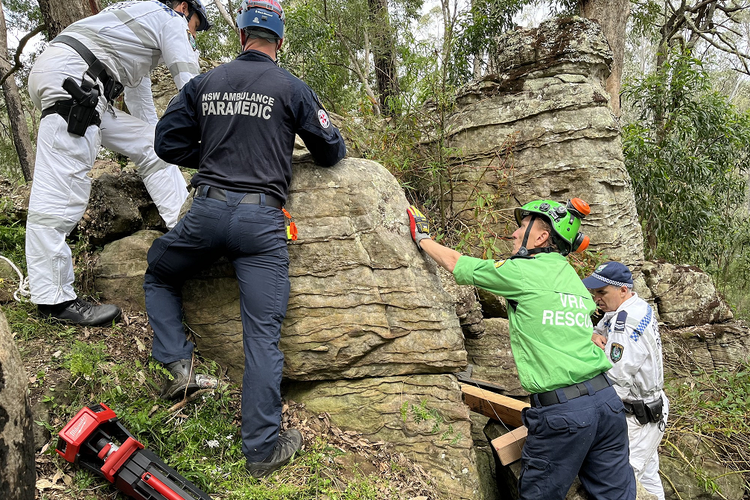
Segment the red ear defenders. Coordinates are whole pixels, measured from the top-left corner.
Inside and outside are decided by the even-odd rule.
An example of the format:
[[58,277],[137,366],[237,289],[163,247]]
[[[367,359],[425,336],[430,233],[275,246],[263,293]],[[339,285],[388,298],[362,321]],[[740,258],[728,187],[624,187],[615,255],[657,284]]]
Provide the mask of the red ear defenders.
[[[568,201],[567,206],[568,211],[578,216],[582,219],[587,215],[589,215],[591,211],[589,204],[585,201],[579,198],[574,198]],[[579,232],[576,236],[573,242],[572,249],[575,252],[582,252],[587,249],[590,243],[590,237]]]

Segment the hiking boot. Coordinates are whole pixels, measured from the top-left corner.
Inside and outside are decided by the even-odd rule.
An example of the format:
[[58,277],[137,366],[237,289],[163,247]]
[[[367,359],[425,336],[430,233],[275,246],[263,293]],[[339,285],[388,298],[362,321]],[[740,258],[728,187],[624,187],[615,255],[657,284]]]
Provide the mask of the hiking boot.
[[259,479],[268,475],[285,465],[301,447],[302,443],[302,435],[297,429],[289,429],[280,435],[274,448],[270,455],[260,462],[246,462],[246,468],[252,476]]
[[48,305],[38,304],[38,310],[41,316],[65,322],[86,326],[96,326],[108,324],[120,318],[121,314],[120,308],[116,305],[110,304],[95,305],[80,298],[58,304],[52,305]]
[[165,365],[165,368],[169,371],[173,378],[172,380],[167,380],[161,390],[160,397],[168,400],[185,398],[188,396],[201,389],[210,389],[218,387],[218,379],[208,375],[191,373],[191,360],[187,359],[183,359]]

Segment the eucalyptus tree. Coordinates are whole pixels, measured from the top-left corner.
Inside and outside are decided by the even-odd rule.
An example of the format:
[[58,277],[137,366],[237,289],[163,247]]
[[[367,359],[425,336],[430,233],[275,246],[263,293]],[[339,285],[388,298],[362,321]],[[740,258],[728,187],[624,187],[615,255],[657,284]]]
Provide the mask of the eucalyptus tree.
[[[626,125],[622,131],[626,166],[632,179],[639,216],[643,224],[647,258],[665,258],[675,262],[699,265],[710,271],[722,272],[737,255],[737,251],[747,248],[750,241],[750,225],[746,213],[746,177],[750,170],[750,114],[739,110],[729,102],[726,96],[712,89],[709,75],[701,62],[678,48],[673,48],[657,71],[626,86],[625,95],[638,112],[638,119]],[[750,254],[744,249],[741,257],[750,263]]]

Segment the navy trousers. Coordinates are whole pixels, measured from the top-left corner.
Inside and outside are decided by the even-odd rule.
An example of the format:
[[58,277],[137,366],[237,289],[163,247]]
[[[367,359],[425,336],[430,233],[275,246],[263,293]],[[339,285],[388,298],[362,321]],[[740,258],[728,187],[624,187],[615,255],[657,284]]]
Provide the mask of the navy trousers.
[[147,312],[154,334],[152,356],[164,364],[192,357],[193,346],[186,338],[183,323],[181,288],[185,280],[224,255],[233,263],[239,285],[245,361],[242,391],[242,450],[249,462],[263,461],[273,450],[279,433],[281,417],[281,402],[280,387],[284,357],[278,346],[281,326],[286,313],[290,287],[288,275],[289,260],[286,243],[285,219],[282,210],[262,204],[241,204],[244,193],[227,192],[226,202],[197,195],[188,214],[169,232],[155,241],[149,251],[144,286]]
[[547,500],[564,499],[577,474],[586,491],[598,500],[634,500],[636,496],[636,486],[634,473],[629,463],[628,433],[624,407],[612,386],[594,393],[567,400],[561,390],[556,391],[562,402],[548,406],[525,408],[522,414],[523,423],[528,429],[528,435],[522,451],[522,468],[519,480],[519,498],[525,500]]

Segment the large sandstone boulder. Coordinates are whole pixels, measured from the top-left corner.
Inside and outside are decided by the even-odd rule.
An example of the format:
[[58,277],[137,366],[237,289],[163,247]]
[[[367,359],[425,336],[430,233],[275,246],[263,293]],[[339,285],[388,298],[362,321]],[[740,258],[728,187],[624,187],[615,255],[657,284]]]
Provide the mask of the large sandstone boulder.
[[35,481],[36,477],[34,455],[33,421],[26,392],[27,376],[19,353],[5,316],[0,311],[0,493],[3,500],[33,500],[35,496]]
[[[433,262],[420,253],[410,238],[406,210],[408,203],[398,183],[386,169],[374,162],[357,159],[345,159],[332,169],[317,168],[305,163],[296,165],[288,207],[299,228],[299,240],[289,246],[291,294],[282,332],[281,347],[286,356],[284,376],[291,379],[315,380],[456,372],[466,367],[466,355],[453,301],[441,288]],[[197,334],[197,345],[203,354],[227,366],[231,377],[240,380],[243,365],[242,330],[239,312],[239,293],[232,269],[228,264],[215,266],[186,284],[183,296],[187,322]]]
[[[387,442],[430,470],[446,497],[473,499],[479,482],[470,436],[470,421],[455,377],[446,374],[466,368],[466,354],[453,298],[442,289],[434,263],[419,251],[410,238],[406,214],[407,200],[392,174],[375,162],[347,158],[331,169],[316,168],[302,159],[296,165],[288,208],[299,226],[299,240],[289,246],[291,291],[286,319],[282,328],[281,348],[285,354],[284,374],[289,388],[288,396],[315,412],[329,412],[334,423],[343,429],[360,432],[370,439]],[[238,286],[231,263],[222,260],[188,281],[183,290],[186,321],[195,334],[200,353],[228,367],[230,376],[239,381],[244,367]],[[97,286],[105,299],[121,303],[126,295],[135,307],[142,307],[142,283],[147,249],[159,232],[143,231],[105,246],[97,265]]]
[[310,383],[291,383],[287,390],[287,397],[297,402],[304,402],[308,410],[317,413],[327,413],[335,425],[345,430],[355,431],[368,440],[392,443],[394,450],[400,452],[421,465],[431,473],[441,494],[440,499],[478,499],[479,480],[471,435],[471,423],[468,407],[462,404],[460,389],[455,377],[450,375],[412,375],[406,376]]
[[126,309],[145,311],[145,300],[143,288],[144,276],[147,266],[146,256],[149,249],[154,240],[163,234],[160,230],[141,230],[129,236],[107,244],[99,255],[93,270],[96,290],[100,292],[101,299],[106,302],[112,302]]
[[591,236],[591,249],[601,251],[611,258],[632,264],[643,260],[643,243],[630,180],[624,165],[619,127],[608,106],[609,97],[604,87],[612,55],[598,24],[581,18],[553,19],[532,30],[515,30],[502,35],[497,45],[500,49],[490,56],[498,73],[466,86],[457,96],[456,111],[446,119],[447,146],[457,151],[451,161],[452,188],[445,199],[454,212],[471,226],[480,194],[497,212],[498,222],[482,221],[484,233],[510,234],[515,226],[509,209],[534,199],[545,198],[560,200],[581,196],[591,205],[592,213],[584,220],[583,231]]
[[672,327],[678,327],[698,325],[728,321],[734,317],[731,310],[717,291],[710,276],[694,266],[676,265],[661,261],[646,261],[641,268],[647,284],[653,293],[661,321]]
[[672,376],[676,378],[689,378],[693,370],[701,370],[710,373],[716,371],[734,371],[750,361],[750,331],[745,323],[732,321],[727,323],[719,324],[710,324],[674,329],[661,329],[665,370],[672,370]]
[[111,170],[107,172],[97,172],[92,184],[88,207],[78,225],[78,230],[85,234],[93,245],[101,245],[122,238],[142,229],[167,229],[164,224],[140,177],[132,170]]
[[510,396],[528,396],[527,392],[521,387],[515,362],[511,351],[508,320],[501,318],[489,318],[484,320],[485,328],[485,334],[479,338],[466,338],[465,347],[468,354],[468,360],[472,367],[472,377],[481,380],[489,381],[503,388],[503,394]]

